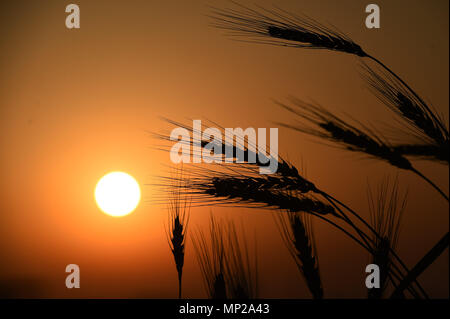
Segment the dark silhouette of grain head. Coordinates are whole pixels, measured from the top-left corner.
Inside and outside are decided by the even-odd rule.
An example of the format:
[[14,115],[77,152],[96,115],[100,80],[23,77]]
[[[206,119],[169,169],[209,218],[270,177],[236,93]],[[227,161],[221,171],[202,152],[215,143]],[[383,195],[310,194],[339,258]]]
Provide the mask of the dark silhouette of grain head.
[[314,299],[323,299],[323,290],[318,261],[317,250],[315,243],[314,233],[311,219],[311,215],[303,213],[297,213],[285,212],[281,211],[277,217],[280,232],[289,251],[296,263],[300,272],[306,283]]
[[406,207],[406,193],[402,198],[399,193],[399,187],[397,178],[392,183],[389,179],[385,179],[377,188],[373,193],[369,186],[368,191],[369,208],[371,219],[371,223],[378,235],[373,237],[374,247],[371,263],[378,265],[380,269],[380,289],[369,289],[368,294],[370,298],[378,299],[382,297],[387,287],[388,281],[388,276],[392,262],[391,249],[395,249],[398,242],[402,217]]
[[[182,279],[185,251],[185,244],[187,232],[187,228],[189,219],[190,203],[190,199],[180,192],[181,187],[172,187],[171,196],[169,200],[169,217],[167,234],[169,243],[174,259],[178,276],[178,297],[181,298],[182,290]],[[181,178],[172,180],[179,184],[184,180],[181,176]]]

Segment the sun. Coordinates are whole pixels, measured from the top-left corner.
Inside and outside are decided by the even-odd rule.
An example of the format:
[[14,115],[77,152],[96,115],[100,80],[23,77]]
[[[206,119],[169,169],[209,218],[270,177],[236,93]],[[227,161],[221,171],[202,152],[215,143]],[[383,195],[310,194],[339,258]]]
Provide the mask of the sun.
[[119,217],[127,215],[134,211],[139,203],[141,197],[141,193],[139,185],[135,179],[129,174],[122,172],[111,172],[102,177],[97,184],[95,190],[95,197],[98,207],[105,213],[114,217]]

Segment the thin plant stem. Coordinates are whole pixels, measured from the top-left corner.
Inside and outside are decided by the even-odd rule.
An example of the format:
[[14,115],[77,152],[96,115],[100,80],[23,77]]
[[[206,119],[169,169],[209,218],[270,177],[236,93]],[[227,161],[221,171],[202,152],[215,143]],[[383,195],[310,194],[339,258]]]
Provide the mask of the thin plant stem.
[[428,183],[436,190],[448,201],[449,201],[449,197],[436,185],[428,178],[419,171],[413,168],[410,170],[415,173],[417,175],[423,179]]
[[433,263],[436,258],[440,256],[445,249],[449,246],[449,233],[447,232],[444,236],[424,257],[416,264],[402,281],[401,281],[399,285],[391,296],[391,298],[398,298],[405,289],[410,286],[411,283],[416,280],[417,277],[429,266]]

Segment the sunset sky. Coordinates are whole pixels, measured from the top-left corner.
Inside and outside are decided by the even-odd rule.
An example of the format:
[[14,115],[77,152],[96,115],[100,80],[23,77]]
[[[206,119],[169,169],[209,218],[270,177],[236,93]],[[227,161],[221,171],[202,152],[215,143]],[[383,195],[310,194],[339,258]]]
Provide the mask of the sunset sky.
[[[118,298],[177,298],[177,277],[164,226],[167,221],[167,207],[160,204],[156,176],[164,175],[171,164],[168,153],[155,149],[162,142],[153,138],[149,132],[169,133],[171,128],[161,117],[189,124],[191,119],[208,119],[226,127],[276,127],[275,122],[290,122],[293,115],[274,104],[273,99],[284,101],[290,96],[316,101],[329,109],[381,128],[398,124],[393,114],[370,93],[360,76],[359,60],[354,56],[318,50],[306,50],[237,42],[210,26],[208,5],[221,8],[233,7],[229,1],[134,1],[76,0],[81,12],[81,28],[69,30],[65,25],[65,1],[31,1],[17,0],[0,3],[0,296],[59,298],[83,297]],[[368,30],[364,24],[367,1],[351,0],[337,1],[279,0],[276,5],[290,12],[303,13],[322,22],[335,25],[371,54],[380,58],[409,83],[448,120],[449,92],[449,3],[445,0],[423,1],[417,0],[375,1],[381,7],[381,28]],[[408,191],[408,200],[397,251],[410,268],[449,230],[448,203],[418,177],[380,162],[322,145],[313,138],[279,127],[279,153],[296,165],[305,167],[309,180],[369,217],[366,184],[376,185],[386,176],[399,177],[401,191]],[[310,298],[309,292],[284,244],[269,210],[222,207],[202,207],[191,210],[190,230],[207,227],[210,213],[244,224],[246,235],[257,238],[260,296],[266,298]],[[368,254],[331,227],[318,220],[314,223],[325,296],[332,298],[365,298],[364,270],[370,259]],[[123,171],[133,176],[141,186],[142,200],[132,214],[118,218],[105,215],[95,203],[94,188],[100,178],[111,171]],[[432,297],[449,297],[449,249],[419,278]],[[206,297],[192,244],[187,240],[183,296],[191,298]],[[449,194],[448,166],[418,161],[415,165]],[[65,288],[65,266],[76,263],[81,269],[81,289]],[[261,0],[257,4],[270,8],[275,1]],[[257,1],[237,1],[250,6]]]

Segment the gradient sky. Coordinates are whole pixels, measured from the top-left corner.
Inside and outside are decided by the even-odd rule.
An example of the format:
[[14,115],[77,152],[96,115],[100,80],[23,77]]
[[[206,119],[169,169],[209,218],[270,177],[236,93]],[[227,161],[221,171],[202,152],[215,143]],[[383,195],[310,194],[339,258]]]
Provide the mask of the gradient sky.
[[[152,149],[159,142],[151,138],[147,131],[166,132],[170,129],[160,116],[179,121],[208,118],[226,127],[275,127],[274,121],[290,121],[292,115],[274,105],[272,99],[283,100],[290,95],[316,101],[340,114],[346,113],[357,119],[380,127],[396,123],[392,114],[372,96],[359,76],[357,58],[344,54],[264,46],[232,41],[218,30],[208,26],[208,3],[220,8],[232,6],[228,1],[74,1],[81,8],[81,29],[69,31],[65,26],[65,6],[71,2],[17,0],[0,3],[0,283],[10,296],[29,297],[177,297],[177,277],[164,232],[167,211],[153,202],[157,190],[151,185],[169,162],[169,154]],[[373,55],[381,59],[399,74],[448,119],[449,83],[448,1],[375,1],[381,7],[381,30],[368,30],[364,25],[366,1],[280,1],[276,5],[291,12],[303,12],[320,21],[334,24]],[[306,167],[309,179],[368,217],[366,190],[367,180],[374,186],[385,176],[399,176],[401,190],[410,193],[397,252],[410,267],[448,230],[448,203],[415,176],[394,169],[388,165],[324,146],[301,134],[280,128],[279,152],[293,162]],[[308,291],[281,240],[269,211],[211,207],[214,213],[244,223],[247,234],[257,237],[260,278],[260,296],[270,298],[310,297]],[[315,222],[320,264],[326,297],[365,297],[364,269],[369,260],[368,255],[330,226]],[[122,218],[110,218],[97,208],[93,194],[98,179],[112,170],[126,171],[141,183],[144,200],[133,214]],[[432,297],[449,297],[448,251],[419,278]],[[184,296],[189,297],[206,297],[192,247],[188,240],[184,276]],[[448,193],[448,167],[418,161],[416,165]],[[65,289],[65,266],[72,262],[81,267],[81,289]],[[191,228],[206,226],[210,208],[192,209]],[[257,1],[270,8],[274,1]],[[255,1],[241,1],[251,6]]]

